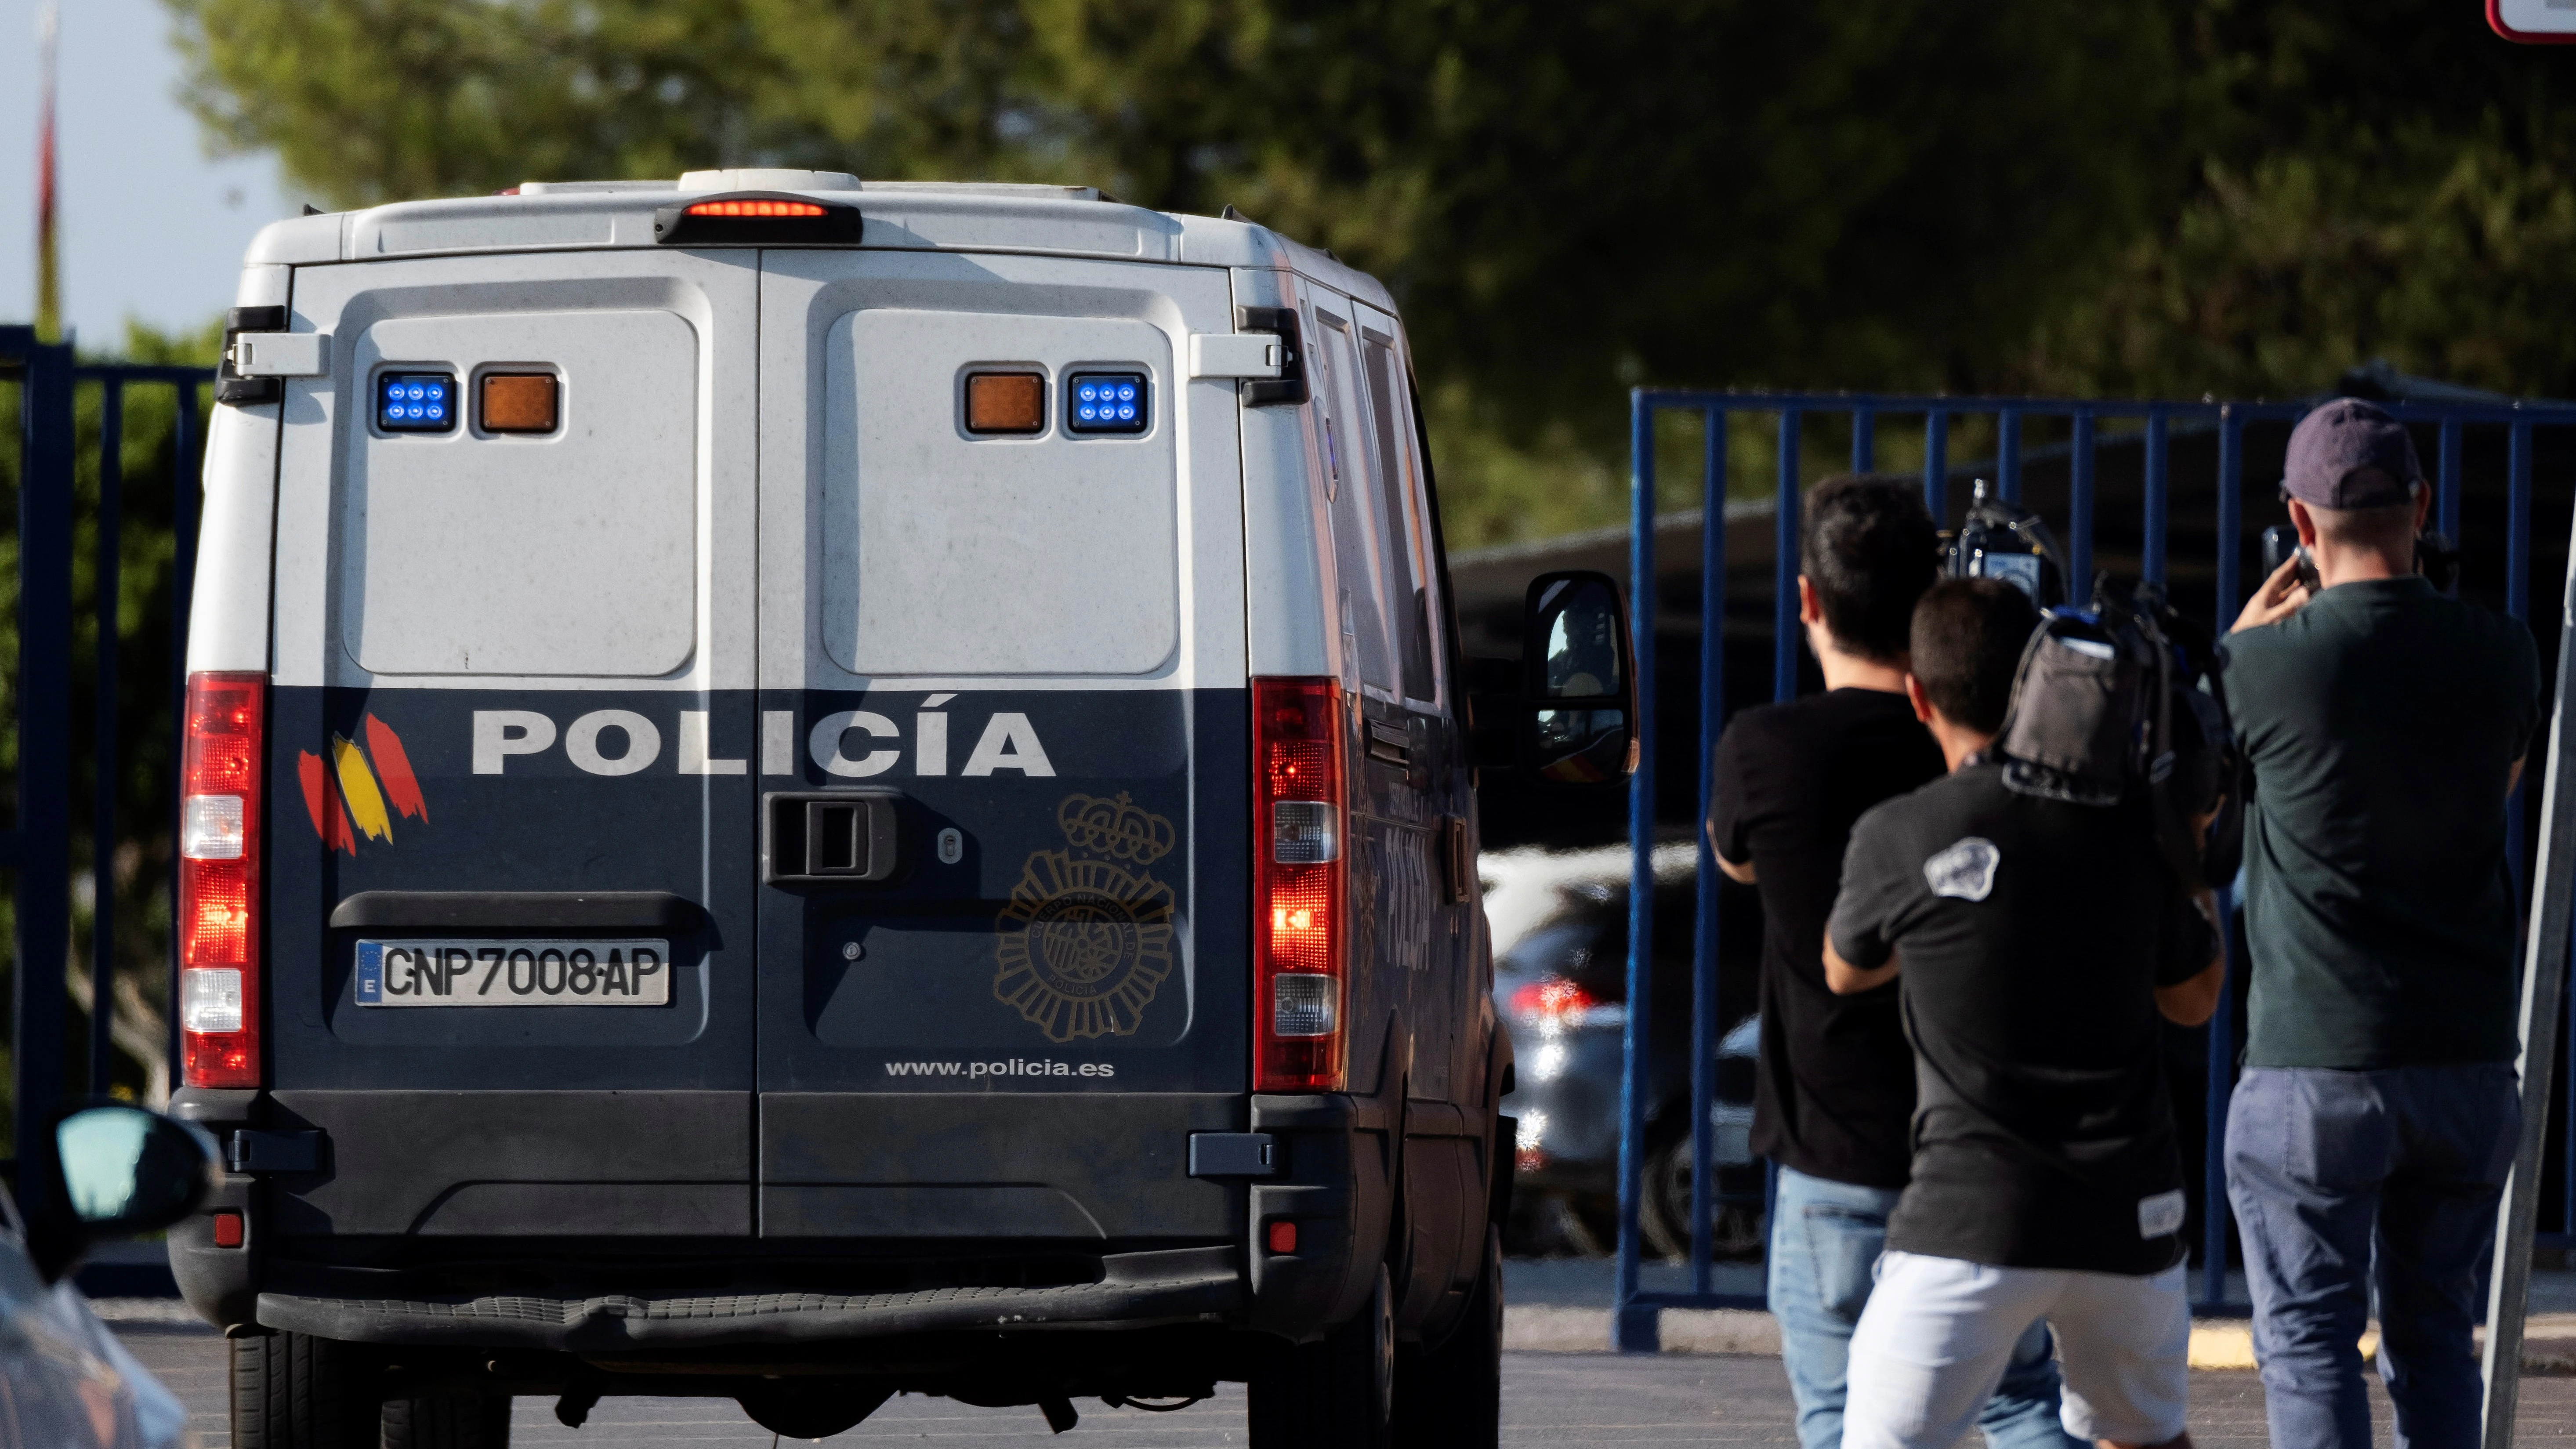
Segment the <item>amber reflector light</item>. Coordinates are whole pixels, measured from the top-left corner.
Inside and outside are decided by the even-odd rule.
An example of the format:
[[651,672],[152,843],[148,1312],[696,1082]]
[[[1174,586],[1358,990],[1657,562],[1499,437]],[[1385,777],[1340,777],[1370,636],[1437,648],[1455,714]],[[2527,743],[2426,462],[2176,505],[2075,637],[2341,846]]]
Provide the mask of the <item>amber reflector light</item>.
[[969,375],[966,391],[966,426],[969,433],[1033,433],[1042,430],[1045,419],[1043,378],[1030,373]]
[[551,374],[495,374],[484,375],[479,382],[478,424],[484,431],[498,433],[551,433],[558,425],[558,380]]

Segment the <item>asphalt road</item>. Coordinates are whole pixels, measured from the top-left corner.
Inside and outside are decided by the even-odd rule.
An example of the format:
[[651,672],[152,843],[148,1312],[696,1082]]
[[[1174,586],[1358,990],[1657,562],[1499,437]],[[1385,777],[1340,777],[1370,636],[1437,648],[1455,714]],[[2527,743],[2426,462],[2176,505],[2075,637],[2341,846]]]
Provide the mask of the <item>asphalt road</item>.
[[[1704,1446],[1795,1443],[1788,1392],[1777,1359],[1759,1357],[1527,1353],[1505,1360],[1504,1444]],[[1079,1427],[1061,1439],[1051,1436],[1035,1408],[977,1409],[935,1398],[899,1397],[836,1443],[905,1441],[1020,1449],[1049,1445],[1218,1446],[1245,1443],[1242,1390],[1229,1384],[1215,1400],[1163,1415],[1087,1403]],[[554,1420],[551,1401],[523,1398],[516,1403],[514,1443],[628,1449],[766,1449],[772,1436],[752,1424],[730,1400],[614,1399],[603,1401],[583,1430],[566,1430]],[[222,1341],[196,1326],[123,1324],[118,1329],[138,1357],[191,1407],[206,1449],[230,1449]],[[2251,1373],[2194,1373],[2191,1430],[2201,1449],[2263,1449],[2266,1443],[2260,1382]],[[2576,1440],[2576,1377],[2533,1377],[2523,1380],[2520,1443]],[[2386,1400],[2372,1378],[2377,1443],[2390,1443]]]

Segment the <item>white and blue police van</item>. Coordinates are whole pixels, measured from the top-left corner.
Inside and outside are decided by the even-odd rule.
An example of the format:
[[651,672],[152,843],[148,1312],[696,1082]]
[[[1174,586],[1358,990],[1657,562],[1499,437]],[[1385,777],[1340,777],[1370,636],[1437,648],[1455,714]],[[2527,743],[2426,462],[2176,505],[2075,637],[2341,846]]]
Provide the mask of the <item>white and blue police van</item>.
[[1256,1445],[1494,1442],[1510,1044],[1495,1018],[1474,867],[1477,752],[1561,779],[1614,779],[1633,762],[1628,653],[1616,585],[1597,574],[1542,579],[1524,626],[1543,642],[1472,729],[1404,329],[1380,283],[1253,223],[1142,210],[1078,186],[869,183],[838,173],[738,170],[661,182],[561,183],[278,222],[247,254],[209,434],[183,761],[180,1113],[226,1144],[223,1187],[170,1243],[188,1301],[231,1337],[235,1442],[272,1448],[503,1443],[513,1396],[546,1396],[574,1424],[604,1395],[720,1395],[790,1438],[838,1433],[902,1390],[1074,1419],[1076,1398],[1165,1406],[1244,1380]]

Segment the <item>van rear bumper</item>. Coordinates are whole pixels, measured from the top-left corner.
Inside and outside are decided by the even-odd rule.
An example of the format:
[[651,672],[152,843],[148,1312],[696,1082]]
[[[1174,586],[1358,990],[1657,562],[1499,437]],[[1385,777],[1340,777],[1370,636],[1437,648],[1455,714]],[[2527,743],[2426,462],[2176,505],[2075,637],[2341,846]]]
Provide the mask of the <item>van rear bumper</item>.
[[879,1294],[767,1293],[716,1295],[607,1294],[585,1297],[501,1295],[410,1300],[307,1297],[266,1291],[256,1298],[260,1326],[350,1342],[541,1349],[587,1353],[650,1347],[792,1344],[934,1331],[1019,1331],[1090,1326],[1128,1328],[1222,1318],[1243,1307],[1246,1296],[1239,1250],[1222,1246],[1107,1255],[1099,1282],[1045,1287],[963,1287]]

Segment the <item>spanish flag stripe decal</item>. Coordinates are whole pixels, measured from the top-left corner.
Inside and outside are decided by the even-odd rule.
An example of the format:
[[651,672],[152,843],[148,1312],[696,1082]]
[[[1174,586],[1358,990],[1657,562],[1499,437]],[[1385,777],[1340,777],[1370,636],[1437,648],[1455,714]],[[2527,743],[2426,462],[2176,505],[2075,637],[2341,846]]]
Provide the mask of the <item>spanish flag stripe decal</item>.
[[327,851],[337,849],[355,855],[355,842],[336,783],[331,780],[321,758],[309,751],[299,751],[298,774],[310,817]]
[[391,727],[370,713],[363,720],[367,752],[371,757],[392,806],[406,818],[426,819],[426,803],[402,743]]
[[311,822],[319,837],[327,839],[323,813],[324,801],[324,770],[321,758],[309,751],[298,751],[298,771],[301,789]]
[[370,838],[390,840],[390,821],[385,801],[363,752],[353,743],[335,735],[331,746],[340,785],[348,805],[350,815],[359,832]]

